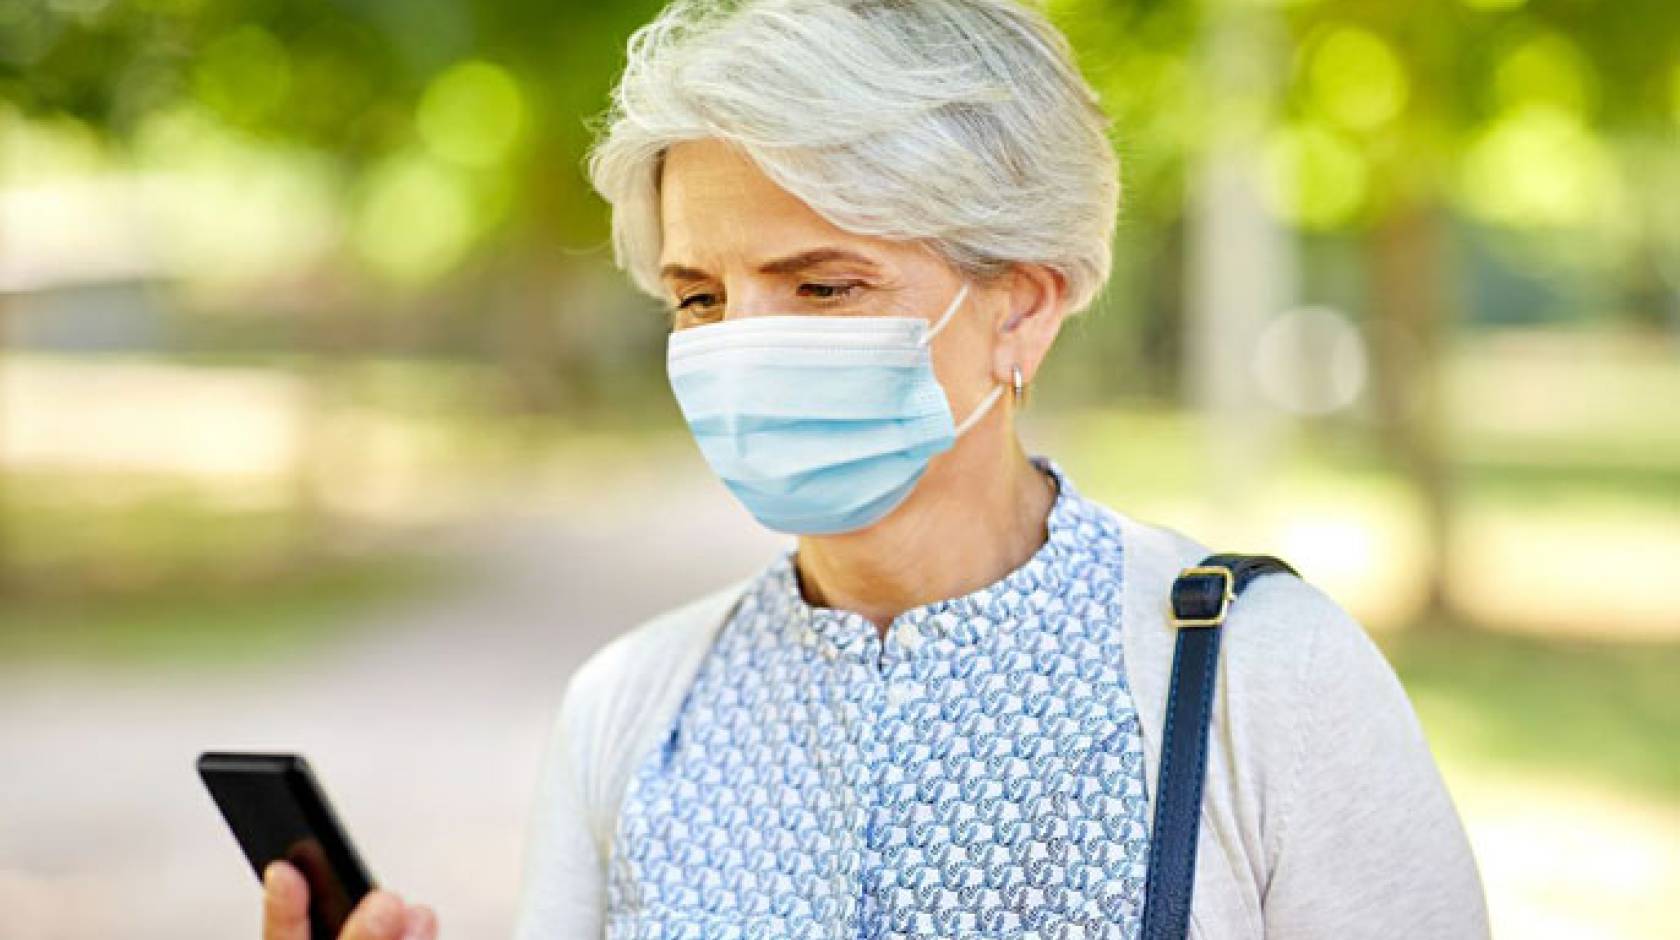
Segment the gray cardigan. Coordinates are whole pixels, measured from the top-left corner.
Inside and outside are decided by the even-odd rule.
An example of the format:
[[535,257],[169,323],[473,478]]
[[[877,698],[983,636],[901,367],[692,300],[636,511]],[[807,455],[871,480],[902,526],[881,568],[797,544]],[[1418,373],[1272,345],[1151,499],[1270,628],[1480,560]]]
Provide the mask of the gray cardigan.
[[[1190,935],[1201,940],[1248,938],[1486,938],[1489,929],[1480,878],[1461,823],[1398,678],[1356,620],[1320,589],[1290,575],[1271,575],[1255,580],[1232,606],[1222,638],[1218,690],[1212,718]],[[662,739],[718,629],[748,581],[743,580],[650,619],[608,643],[577,670],[566,688],[548,740],[526,852],[515,940],[578,940],[603,936],[606,869],[620,800],[634,765]],[[1152,810],[1174,636],[1168,614],[1168,590],[1178,570],[1201,561],[1212,549],[1177,531],[1111,510],[1122,525],[1122,643],[1143,737]]]

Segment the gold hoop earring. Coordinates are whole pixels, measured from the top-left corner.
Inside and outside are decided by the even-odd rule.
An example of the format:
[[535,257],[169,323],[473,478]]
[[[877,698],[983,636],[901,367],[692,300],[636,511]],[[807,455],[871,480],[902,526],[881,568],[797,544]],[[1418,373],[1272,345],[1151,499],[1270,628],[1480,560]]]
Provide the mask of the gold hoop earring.
[[1012,367],[1012,387],[1014,404],[1019,407],[1025,404],[1026,392],[1026,385],[1020,366],[1016,365]]

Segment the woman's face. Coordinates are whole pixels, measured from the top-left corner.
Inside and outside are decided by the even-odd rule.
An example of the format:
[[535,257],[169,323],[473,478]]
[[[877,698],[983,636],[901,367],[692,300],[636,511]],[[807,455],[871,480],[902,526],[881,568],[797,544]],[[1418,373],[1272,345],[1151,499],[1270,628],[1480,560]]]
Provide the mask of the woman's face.
[[955,275],[930,252],[910,244],[853,235],[833,226],[793,195],[780,188],[743,155],[716,140],[679,143],[668,152],[662,177],[661,216],[663,230],[662,279],[675,310],[673,328],[678,329],[730,319],[771,314],[850,315],[938,315],[960,284]]
[[[764,175],[749,158],[719,141],[707,139],[676,144],[667,152],[661,184],[662,281],[673,308],[673,328],[679,330],[730,319],[769,315],[855,316],[913,316],[933,322],[946,308],[962,284],[958,272],[921,244],[851,234],[836,227]],[[954,419],[960,422],[998,382],[1009,382],[1011,366],[1024,358],[1017,332],[999,333],[1023,295],[1007,284],[991,288],[975,283],[960,310],[931,343],[935,373],[949,398]],[[1029,373],[1036,360],[1021,363]]]

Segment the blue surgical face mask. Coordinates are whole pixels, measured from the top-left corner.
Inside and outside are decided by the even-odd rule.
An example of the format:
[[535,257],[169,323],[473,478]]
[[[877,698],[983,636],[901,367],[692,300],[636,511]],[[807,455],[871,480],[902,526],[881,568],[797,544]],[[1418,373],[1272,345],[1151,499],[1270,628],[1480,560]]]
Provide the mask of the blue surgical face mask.
[[830,534],[873,525],[904,501],[925,471],[930,457],[948,449],[991,408],[1003,391],[999,384],[958,427],[932,367],[929,343],[958,310],[969,289],[966,282],[933,327],[918,317],[786,315],[749,317],[677,330],[669,337],[667,367],[674,394],[707,462],[751,513],[769,529],[796,534]]

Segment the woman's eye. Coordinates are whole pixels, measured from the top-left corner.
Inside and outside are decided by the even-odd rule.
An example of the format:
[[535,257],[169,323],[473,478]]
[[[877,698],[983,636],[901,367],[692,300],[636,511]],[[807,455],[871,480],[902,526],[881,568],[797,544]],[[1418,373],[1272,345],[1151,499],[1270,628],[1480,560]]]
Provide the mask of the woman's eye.
[[861,285],[855,282],[850,283],[838,284],[805,283],[799,287],[802,292],[808,288],[814,290],[815,294],[808,294],[803,296],[813,296],[818,299],[834,299],[851,295]]
[[706,306],[710,304],[713,295],[709,294],[694,294],[680,301],[676,309],[681,310],[686,310],[691,309],[696,300],[702,300],[706,302],[699,306]]

